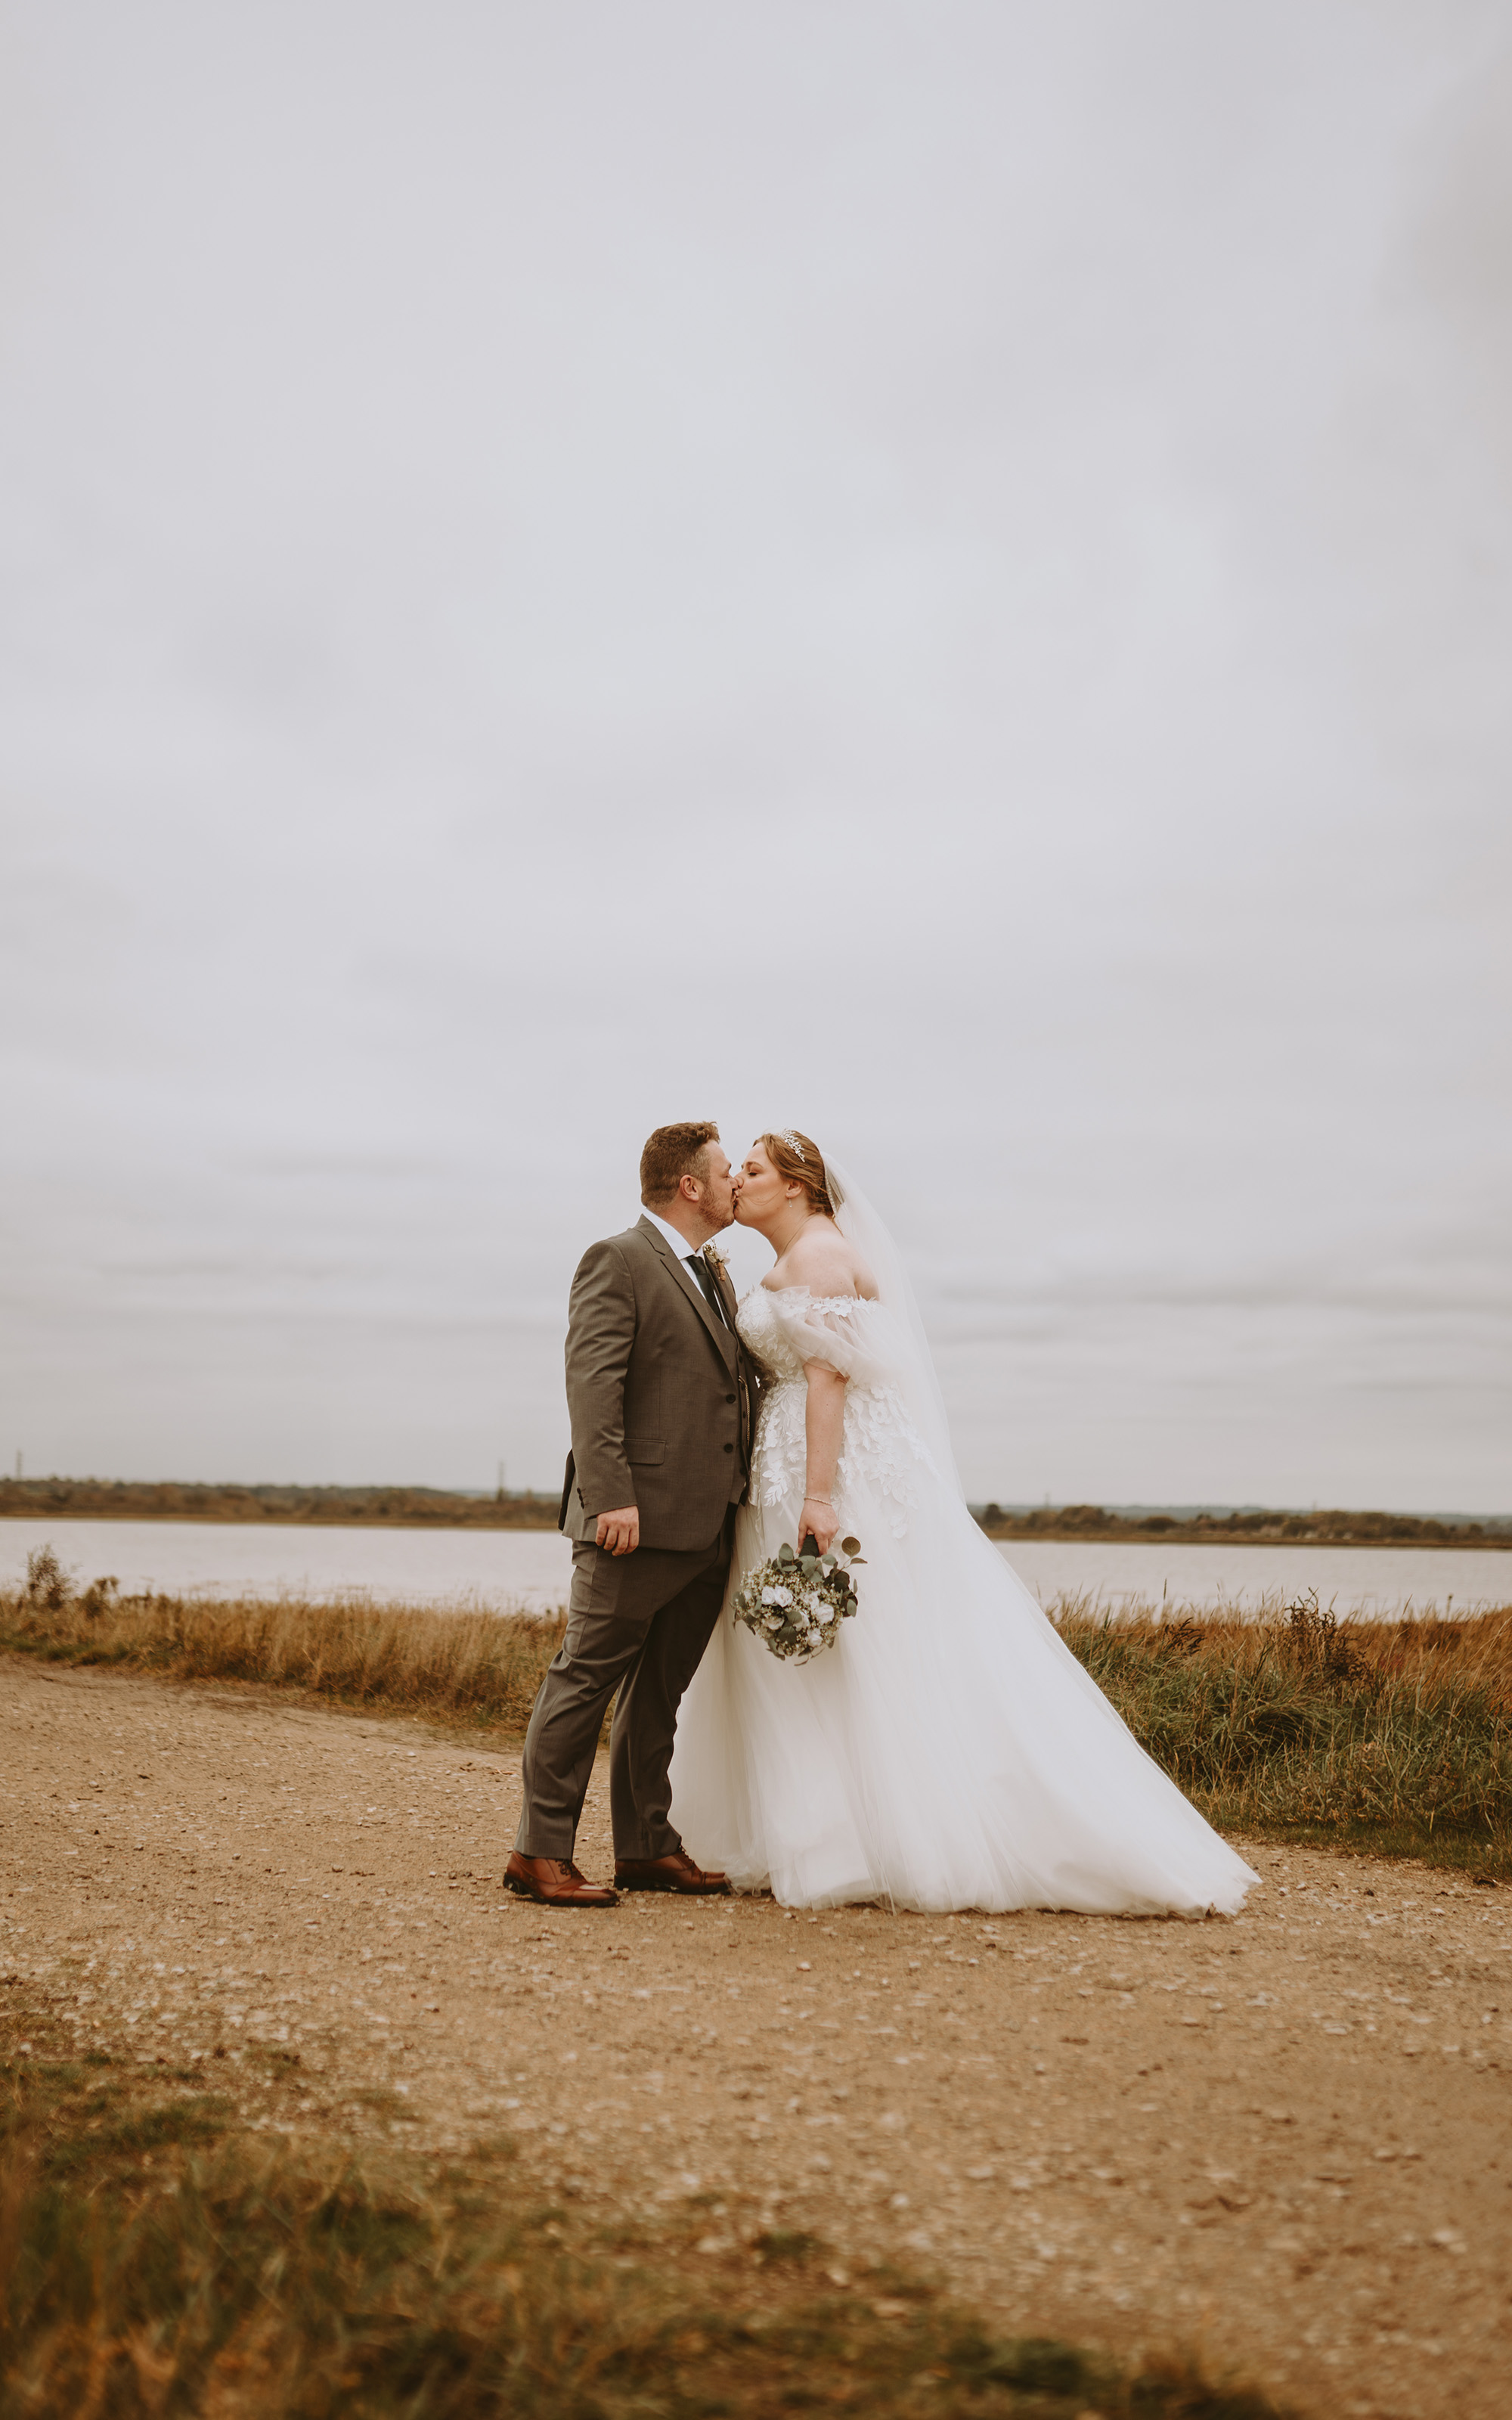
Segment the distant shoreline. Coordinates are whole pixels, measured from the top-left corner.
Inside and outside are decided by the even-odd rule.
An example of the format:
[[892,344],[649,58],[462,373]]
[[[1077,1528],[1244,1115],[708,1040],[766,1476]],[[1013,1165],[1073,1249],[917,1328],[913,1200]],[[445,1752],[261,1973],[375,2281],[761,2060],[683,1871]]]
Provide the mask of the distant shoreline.
[[222,1523],[252,1527],[312,1527],[555,1530],[559,1525],[560,1496],[533,1492],[471,1497],[447,1491],[406,1487],[325,1488],[11,1479],[0,1481],[0,1519]]
[[980,1524],[994,1542],[1023,1541],[1261,1546],[1319,1546],[1512,1551],[1512,1519],[1456,1520],[1333,1509],[1306,1514],[1260,1511],[1180,1518],[1158,1514],[1132,1519],[1095,1506],[1069,1506],[1023,1514],[989,1506],[976,1509]]
[[[357,1488],[0,1479],[0,1519],[72,1520],[423,1530],[557,1530],[559,1500],[555,1495],[532,1491],[489,1496],[410,1487]],[[1450,1519],[1333,1509],[1306,1513],[1259,1510],[1181,1517],[1153,1513],[1139,1519],[1088,1504],[1025,1511],[990,1504],[973,1509],[986,1535],[997,1542],[1114,1543],[1442,1548],[1512,1552],[1512,1517]]]

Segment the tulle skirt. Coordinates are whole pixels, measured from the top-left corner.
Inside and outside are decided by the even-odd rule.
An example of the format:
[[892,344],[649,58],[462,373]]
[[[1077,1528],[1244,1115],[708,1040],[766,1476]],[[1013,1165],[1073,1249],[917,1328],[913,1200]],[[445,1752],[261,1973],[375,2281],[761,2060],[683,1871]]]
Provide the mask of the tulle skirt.
[[[673,1821],[700,1864],[726,1869],[736,1889],[769,1888],[781,1904],[810,1909],[874,1900],[915,1910],[1052,1908],[1093,1914],[1234,1913],[1257,1879],[1144,1751],[958,1497],[933,1481],[898,1537],[899,1508],[859,1483],[835,1496],[842,1530],[862,1540],[858,1614],[843,1623],[837,1644],[805,1666],[780,1662],[725,1609],[680,1711],[671,1771]],[[799,1502],[741,1508],[730,1584],[795,1539]]]

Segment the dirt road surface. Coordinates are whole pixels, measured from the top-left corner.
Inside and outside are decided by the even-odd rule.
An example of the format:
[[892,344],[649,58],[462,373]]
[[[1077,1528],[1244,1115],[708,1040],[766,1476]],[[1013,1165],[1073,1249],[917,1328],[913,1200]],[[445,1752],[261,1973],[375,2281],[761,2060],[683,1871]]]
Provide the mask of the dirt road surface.
[[[469,1747],[411,1723],[354,1719],[246,1695],[0,1662],[1,2007],[60,2017],[79,2041],[220,2065],[255,2111],[255,2043],[299,2052],[312,2128],[366,2113],[409,2140],[448,2147],[510,2129],[576,2234],[622,2215],[668,2232],[714,2291],[763,2226],[820,2235],[831,2273],[851,2277],[879,2255],[942,2275],[1004,2330],[1055,2333],[1119,2350],[1179,2344],[1249,2373],[1314,2413],[1387,2420],[1502,2420],[1512,2409],[1512,1895],[1412,1867],[1242,1844],[1266,1881],[1241,1919],[1160,1922],[1047,1916],[933,1917],[856,1909],[810,1919],[760,1900],[695,1903],[638,1896],[610,1913],[547,1914],[500,1889],[518,1800],[518,1754]],[[609,1872],[606,1783],[596,1780],[579,1852],[591,1875]]]

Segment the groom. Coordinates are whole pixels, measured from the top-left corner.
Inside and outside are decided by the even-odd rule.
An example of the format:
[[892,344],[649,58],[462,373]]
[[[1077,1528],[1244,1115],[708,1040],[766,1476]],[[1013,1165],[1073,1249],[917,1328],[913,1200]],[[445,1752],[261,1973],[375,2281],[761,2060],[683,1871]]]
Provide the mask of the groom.
[[614,1906],[615,1891],[588,1882],[573,1861],[576,1835],[606,1706],[619,1688],[610,1738],[610,1799],[617,1886],[703,1895],[727,1890],[724,1875],[702,1871],[685,1852],[670,1819],[670,1767],[678,1705],[714,1631],[728,1575],[735,1508],[747,1493],[757,1385],[754,1368],[735,1331],[735,1295],[721,1263],[706,1247],[732,1221],[737,1184],[713,1122],[658,1127],[640,1161],[643,1217],[625,1233],[589,1247],[573,1280],[565,1355],[572,1441],[559,1525],[575,1540],[567,1634],[538,1691],[523,1749],[523,1812],[504,1878],[509,1889],[549,1905]]

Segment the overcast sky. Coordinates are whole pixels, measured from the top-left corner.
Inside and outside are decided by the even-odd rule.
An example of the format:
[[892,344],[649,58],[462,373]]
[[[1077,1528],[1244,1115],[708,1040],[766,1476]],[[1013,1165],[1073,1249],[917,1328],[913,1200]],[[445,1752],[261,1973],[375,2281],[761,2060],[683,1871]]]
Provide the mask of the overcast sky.
[[716,1114],[734,1154],[762,1125],[795,1122],[850,1156],[912,1256],[972,1496],[1512,1509],[1512,8],[1455,0],[663,3],[7,0],[0,7],[0,511],[8,560],[0,638],[4,1132],[2,1450],[40,1473],[487,1484],[559,1479],[565,1289],[582,1245],[636,1216],[636,1158],[654,1123]]

